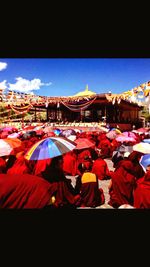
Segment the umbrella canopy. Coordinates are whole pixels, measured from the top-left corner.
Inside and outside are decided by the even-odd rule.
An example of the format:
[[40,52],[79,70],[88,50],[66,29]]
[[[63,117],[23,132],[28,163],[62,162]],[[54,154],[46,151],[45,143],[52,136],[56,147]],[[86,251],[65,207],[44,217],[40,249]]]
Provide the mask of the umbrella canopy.
[[120,130],[116,128],[112,128],[111,131],[115,131],[116,133],[121,134],[122,132]]
[[123,136],[118,136],[116,139],[116,141],[121,142],[136,142],[136,139],[132,137],[128,137],[121,135]]
[[146,154],[150,154],[150,144],[142,142],[139,143],[134,145],[133,147],[133,151],[141,152],[142,153]]
[[103,132],[109,132],[109,129],[103,126],[101,126],[97,128],[100,130],[98,131]]
[[119,134],[116,139],[118,142],[136,142],[137,140],[137,139],[136,135],[132,132],[124,132],[120,134]]
[[117,138],[117,134],[116,131],[112,130],[107,133],[106,132],[106,136],[110,139],[114,139]]
[[12,131],[18,131],[18,129],[16,127],[12,126],[7,126],[2,129],[2,130],[7,132]]
[[52,126],[48,126],[46,127],[42,130],[46,133],[53,131],[53,127]]
[[150,129],[146,127],[145,128],[143,127],[144,128],[140,128],[135,131],[138,133],[145,133],[149,131]]
[[17,132],[13,133],[9,135],[8,134],[8,138],[18,138],[19,137],[19,133],[18,132],[16,133]]
[[59,135],[60,136],[69,137],[71,135],[76,135],[76,131],[75,131],[72,129],[65,129],[67,130],[63,130]]
[[62,130],[58,129],[54,129],[54,131],[53,131],[57,137],[58,136],[61,134]]
[[66,138],[72,141],[75,141],[76,137],[76,135],[71,135]]
[[28,160],[40,160],[52,158],[59,156],[68,152],[72,150],[76,147],[76,144],[73,142],[65,138],[59,137],[49,137],[44,139],[43,139],[36,143],[29,149],[25,155],[25,158]]
[[76,149],[80,149],[89,148],[95,145],[95,144],[88,139],[86,138],[77,138],[74,142],[78,145],[74,148]]
[[22,141],[16,138],[8,138],[4,139],[0,139],[0,156],[3,156],[10,155],[14,148],[20,147],[22,143]]
[[137,137],[135,133],[133,132],[132,132],[128,131],[130,132],[126,131],[120,134],[123,135],[127,137],[132,137],[136,139]]
[[32,130],[36,127],[32,125],[28,125],[30,126],[26,126],[22,129],[27,130]]
[[142,142],[147,143],[149,143],[150,145],[150,139],[145,139],[143,140],[142,141]]
[[140,163],[144,170],[145,172],[146,170],[146,168],[149,164],[150,166],[150,154],[146,154],[142,156],[140,160]]
[[133,146],[129,146],[121,145],[117,150],[117,151],[125,153],[126,152],[127,152],[131,153],[133,150]]

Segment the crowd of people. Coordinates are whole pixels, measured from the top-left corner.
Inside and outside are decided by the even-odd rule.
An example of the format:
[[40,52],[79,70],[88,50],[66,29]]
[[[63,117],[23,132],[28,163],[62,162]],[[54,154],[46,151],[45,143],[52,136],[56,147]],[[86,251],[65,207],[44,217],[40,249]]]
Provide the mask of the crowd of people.
[[[105,195],[103,190],[99,185],[99,180],[109,180],[108,190],[110,199],[107,204],[113,208],[119,208],[124,205],[128,207],[137,208],[150,208],[150,168],[149,164],[145,172],[140,163],[143,153],[134,151],[128,154],[123,153],[113,154],[122,144],[114,139],[108,138],[106,133],[102,132],[77,132],[76,138],[88,138],[93,144],[93,146],[81,149],[75,149],[69,152],[56,157],[42,160],[27,160],[25,157],[26,152],[38,141],[46,137],[44,133],[39,135],[34,131],[29,135],[20,135],[21,147],[14,149],[10,155],[5,155],[0,157],[0,208],[13,209],[26,209],[42,208],[46,209],[53,208],[71,207],[76,208],[88,207],[95,208],[105,204]],[[114,170],[110,170],[105,159],[110,158],[113,162]],[[137,143],[143,140],[144,135],[137,135]]]

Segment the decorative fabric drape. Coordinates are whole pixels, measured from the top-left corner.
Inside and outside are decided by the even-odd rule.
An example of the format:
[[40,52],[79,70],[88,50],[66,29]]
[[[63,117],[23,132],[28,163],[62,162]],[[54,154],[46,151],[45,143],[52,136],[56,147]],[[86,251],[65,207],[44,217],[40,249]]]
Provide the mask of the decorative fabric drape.
[[62,104],[70,110],[74,112],[79,112],[86,109],[93,103],[96,98],[96,97],[90,101],[85,102],[87,103],[79,104],[66,104],[65,102],[61,101]]
[[32,105],[30,104],[26,106],[21,107],[15,106],[12,104],[10,106],[13,111],[18,114],[25,114],[26,113],[31,109]]

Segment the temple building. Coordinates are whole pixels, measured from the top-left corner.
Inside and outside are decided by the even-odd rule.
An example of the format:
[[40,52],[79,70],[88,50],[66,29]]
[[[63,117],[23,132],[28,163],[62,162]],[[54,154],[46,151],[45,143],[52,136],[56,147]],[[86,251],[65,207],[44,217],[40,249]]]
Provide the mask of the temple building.
[[67,124],[67,122],[80,122],[87,123],[96,122],[98,123],[103,122],[108,123],[112,126],[121,125],[130,128],[132,127],[132,125],[142,126],[140,119],[140,111],[144,108],[136,102],[132,101],[127,93],[127,92],[120,94],[112,94],[112,92],[97,94],[89,89],[87,84],[85,90],[82,91],[72,96],[64,97],[63,96],[57,97],[53,97],[39,96],[31,94],[26,94],[18,93],[10,90],[4,102],[8,109],[12,109],[17,114],[24,114],[27,112],[34,112],[34,121],[36,121],[38,112],[42,112],[42,111],[46,113],[46,120],[50,122],[59,122]]

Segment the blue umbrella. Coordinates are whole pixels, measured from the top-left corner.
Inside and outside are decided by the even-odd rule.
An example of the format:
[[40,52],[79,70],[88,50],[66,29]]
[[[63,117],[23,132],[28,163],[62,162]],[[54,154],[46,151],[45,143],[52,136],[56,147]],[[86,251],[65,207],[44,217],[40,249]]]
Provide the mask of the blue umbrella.
[[143,142],[145,143],[149,143],[150,145],[150,139],[144,139]]
[[60,136],[58,135],[63,131],[59,129],[56,129],[52,132],[54,132],[56,136]]
[[142,156],[140,162],[140,163],[143,168],[145,172],[146,170],[146,168],[149,164],[150,166],[150,154],[146,154]]

